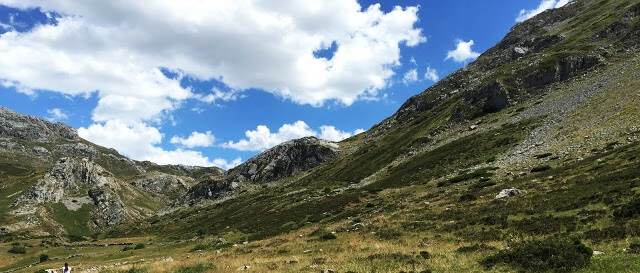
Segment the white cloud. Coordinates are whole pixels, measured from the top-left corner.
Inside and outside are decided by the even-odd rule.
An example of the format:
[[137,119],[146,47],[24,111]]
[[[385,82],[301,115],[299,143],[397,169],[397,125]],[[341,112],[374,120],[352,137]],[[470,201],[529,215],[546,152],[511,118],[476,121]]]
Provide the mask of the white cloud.
[[[8,32],[0,36],[0,50],[4,53],[0,65],[0,78],[17,81],[31,89],[41,89],[73,94],[98,91],[101,99],[108,96],[122,96],[140,99],[152,98],[163,106],[138,115],[130,113],[132,119],[148,119],[151,114],[158,115],[172,103],[163,100],[181,100],[194,97],[190,89],[179,86],[179,79],[167,79],[157,69],[164,68],[201,80],[219,79],[234,90],[257,88],[285,97],[302,104],[320,105],[327,100],[337,100],[347,105],[362,97],[377,95],[378,91],[386,86],[400,60],[400,45],[414,46],[426,41],[419,28],[413,28],[418,19],[418,7],[396,7],[388,13],[381,11],[379,3],[363,9],[356,0],[301,1],[233,0],[209,2],[191,1],[155,1],[148,3],[125,1],[105,1],[100,3],[79,1],[0,0],[0,4],[21,8],[38,7],[45,12],[56,12],[64,15],[56,25],[40,26],[28,33]],[[334,42],[338,46],[331,59],[314,57],[314,51],[330,47]]]
[[418,81],[418,76],[417,69],[411,69],[405,73],[403,79],[403,83],[406,84],[412,83]]
[[320,133],[319,138],[328,140],[333,141],[340,141],[349,137],[353,135],[353,134],[349,132],[341,131],[332,126],[331,126],[324,125],[320,127]]
[[516,19],[517,22],[521,22],[531,18],[549,9],[552,9],[561,7],[569,3],[572,0],[542,0],[537,7],[537,8],[530,10],[526,10],[522,9]]
[[157,146],[162,142],[163,136],[158,129],[147,125],[141,122],[133,123],[127,123],[117,120],[111,120],[101,124],[93,124],[86,128],[79,128],[78,132],[81,137],[92,142],[97,143],[106,147],[113,148],[121,152],[125,155],[137,160],[148,160],[160,164],[181,164],[199,166],[217,166],[223,168],[228,168],[239,164],[242,159],[236,159],[231,162],[219,158],[211,160],[198,151],[180,149],[172,150],[165,150]]
[[215,138],[211,131],[207,131],[204,133],[194,131],[188,138],[183,138],[178,136],[174,136],[170,139],[170,143],[177,144],[181,145],[188,148],[201,147],[208,147],[212,146],[215,141]]
[[58,121],[67,119],[69,117],[59,108],[55,108],[51,109],[48,109],[47,112],[50,116],[47,119],[51,121]]
[[455,50],[448,51],[447,56],[444,60],[452,59],[456,62],[463,63],[477,58],[481,53],[475,52],[470,48],[475,44],[473,40],[466,42],[462,40],[456,40],[457,45]]
[[230,148],[242,151],[259,151],[267,149],[288,140],[300,138],[308,136],[315,136],[317,133],[310,128],[304,121],[297,121],[292,124],[285,124],[279,128],[277,132],[272,133],[268,127],[264,125],[260,125],[253,131],[246,131],[244,135],[248,138],[236,142],[230,141],[223,144],[223,147]]
[[213,103],[217,101],[217,100],[228,101],[234,101],[239,98],[242,98],[243,96],[240,92],[236,90],[226,91],[222,91],[216,88],[212,88],[212,93],[208,94],[205,96],[198,94],[195,95],[196,98],[201,101],[207,103]]
[[436,70],[430,67],[427,67],[427,70],[425,74],[424,75],[425,79],[435,82],[437,82],[439,79],[439,77]]
[[279,128],[277,132],[272,132],[266,125],[260,125],[253,131],[249,130],[245,132],[246,138],[238,141],[237,142],[229,141],[223,144],[222,147],[234,149],[242,151],[262,151],[289,140],[296,139],[309,136],[313,136],[333,141],[339,141],[358,133],[364,132],[364,129],[358,129],[353,133],[341,131],[332,126],[324,125],[320,127],[320,134],[316,131],[312,129],[303,121],[297,121],[291,124],[285,124]]
[[[12,29],[0,36],[0,80],[4,86],[16,87],[16,91],[35,96],[34,90],[45,90],[72,96],[98,93],[98,103],[92,114],[93,125],[85,129],[85,135],[98,144],[114,147],[136,159],[145,159],[157,162],[175,162],[180,158],[199,165],[216,163],[196,152],[180,150],[166,151],[156,146],[161,143],[140,140],[139,145],[132,144],[130,139],[119,137],[140,130],[147,133],[156,129],[148,124],[160,122],[189,99],[211,103],[237,99],[243,90],[257,88],[298,103],[319,106],[332,99],[348,106],[357,100],[376,100],[380,90],[388,86],[396,68],[400,65],[400,45],[415,46],[427,40],[416,27],[418,7],[396,7],[385,14],[378,4],[363,8],[354,0],[288,0],[276,2],[265,0],[187,1],[78,1],[0,0],[0,4],[23,9],[40,8],[43,12],[61,14],[56,25],[39,25],[28,32],[20,33]],[[197,80],[219,80],[234,92],[213,90],[211,94],[201,95],[180,84],[184,76]],[[329,48],[333,44],[338,46],[330,59],[313,56],[315,51]],[[105,132],[104,136],[91,133],[107,126],[123,131]],[[161,69],[175,73],[178,77],[166,78]]]

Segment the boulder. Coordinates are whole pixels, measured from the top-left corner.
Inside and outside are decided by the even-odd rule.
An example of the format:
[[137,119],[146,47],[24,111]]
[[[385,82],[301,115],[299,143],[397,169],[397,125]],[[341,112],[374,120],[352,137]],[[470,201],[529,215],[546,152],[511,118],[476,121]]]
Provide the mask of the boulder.
[[520,195],[526,193],[526,191],[517,189],[515,188],[512,188],[508,189],[504,189],[499,192],[499,194],[497,194],[495,198],[498,199],[506,198],[515,196]]

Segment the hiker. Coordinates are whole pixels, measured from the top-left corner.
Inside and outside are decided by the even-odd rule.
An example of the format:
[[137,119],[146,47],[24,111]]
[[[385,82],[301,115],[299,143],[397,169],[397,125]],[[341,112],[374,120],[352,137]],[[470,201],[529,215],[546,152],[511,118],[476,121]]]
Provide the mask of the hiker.
[[65,262],[64,267],[62,269],[62,273],[69,273],[71,272],[71,268],[67,265],[69,264]]

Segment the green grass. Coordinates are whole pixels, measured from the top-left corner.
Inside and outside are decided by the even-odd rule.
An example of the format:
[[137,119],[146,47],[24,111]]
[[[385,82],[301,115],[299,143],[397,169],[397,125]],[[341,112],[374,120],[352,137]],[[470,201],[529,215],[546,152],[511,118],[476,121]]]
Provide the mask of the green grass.
[[94,209],[94,204],[83,204],[81,208],[76,211],[72,211],[68,210],[64,204],[60,203],[53,203],[50,205],[52,212],[53,216],[56,221],[62,225],[70,236],[81,237],[87,237],[91,236],[92,232],[89,227],[89,224],[90,214]]

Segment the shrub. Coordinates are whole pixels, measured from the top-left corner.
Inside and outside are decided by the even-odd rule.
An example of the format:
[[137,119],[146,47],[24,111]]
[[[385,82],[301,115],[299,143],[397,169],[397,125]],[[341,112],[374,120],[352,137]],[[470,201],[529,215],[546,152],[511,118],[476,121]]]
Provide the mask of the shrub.
[[17,254],[26,254],[26,250],[25,247],[17,245],[13,245],[8,251],[8,253]]
[[201,250],[218,250],[232,247],[234,245],[231,243],[227,243],[220,241],[213,241],[215,242],[205,243],[199,243],[195,245],[193,249],[190,250],[190,252],[193,252]]
[[621,206],[621,207],[614,211],[614,217],[620,219],[632,218],[636,216],[640,215],[640,198],[637,198],[637,197],[628,203]]
[[205,271],[213,269],[213,265],[209,264],[201,263],[202,264],[198,264],[177,268],[177,269],[172,272],[174,273],[198,273],[205,272]]
[[533,173],[537,172],[541,172],[546,171],[551,169],[553,168],[549,165],[539,165],[541,166],[537,166],[531,169],[532,174]]
[[42,254],[39,256],[39,260],[41,264],[42,263],[45,262],[49,260],[49,256],[46,254]]
[[420,251],[419,254],[422,258],[426,260],[426,259],[430,259],[431,257],[430,253],[427,251]]
[[504,264],[516,268],[521,271],[537,272],[544,271],[568,272],[585,267],[589,264],[593,251],[588,247],[578,241],[572,242],[548,240],[542,241],[534,241],[520,244],[508,249],[502,250],[481,260],[480,264],[484,266],[488,269],[498,264]]
[[324,234],[319,237],[320,239],[324,241],[337,239],[337,236],[334,234],[330,232],[328,232]]
[[468,193],[466,193],[464,194],[459,197],[459,201],[463,201],[461,202],[468,201],[472,201],[477,199],[477,197],[472,194]]
[[457,249],[456,252],[459,253],[467,253],[483,251],[496,250],[496,248],[485,244],[474,244],[476,245],[463,246]]
[[627,253],[636,254],[640,254],[640,243],[631,243],[628,249],[627,248]]

